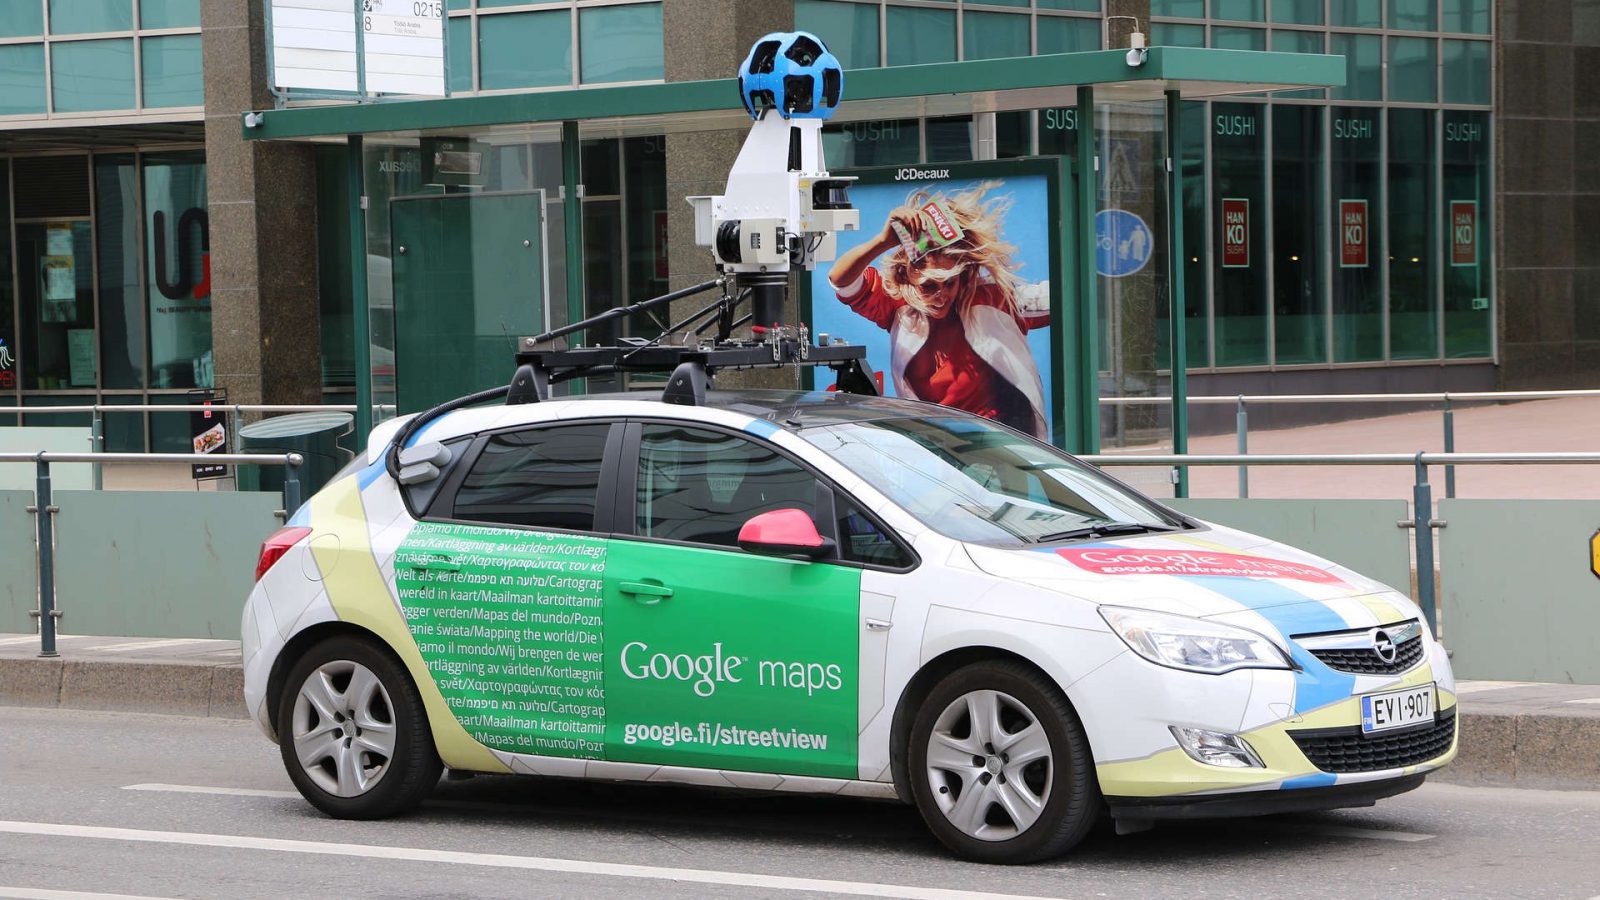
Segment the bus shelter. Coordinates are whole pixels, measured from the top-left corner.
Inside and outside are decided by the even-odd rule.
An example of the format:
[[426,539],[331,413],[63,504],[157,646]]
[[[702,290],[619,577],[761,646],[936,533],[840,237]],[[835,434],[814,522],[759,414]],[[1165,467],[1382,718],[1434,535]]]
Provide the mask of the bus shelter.
[[[669,160],[669,177],[645,210],[616,209],[619,256],[637,256],[649,244],[661,283],[680,288],[712,272],[710,251],[692,245],[692,211],[680,193],[719,193],[727,161],[685,136],[723,135],[734,150],[748,126],[734,78],[711,80],[359,104],[320,103],[249,112],[241,117],[246,141],[315,141],[346,147],[345,203],[359,434],[367,433],[373,403],[394,403],[403,413],[507,379],[515,340],[649,295],[596,289],[620,261],[584,243],[585,199],[598,189],[585,178],[584,148],[601,138],[660,141]],[[845,130],[918,120],[1036,110],[1065,125],[1069,139],[1026,158],[1000,159],[993,130],[979,130],[975,161],[831,170],[860,178],[852,192],[866,234],[883,227],[884,209],[917,197],[983,193],[1005,223],[1023,287],[1040,325],[1028,338],[1044,387],[1050,439],[1073,453],[1099,453],[1103,434],[1115,434],[1119,443],[1186,452],[1183,213],[1184,183],[1200,174],[1185,154],[1181,100],[1343,85],[1346,65],[1339,56],[1171,47],[1153,47],[847,71],[842,103],[831,123]],[[875,334],[842,312],[821,272],[798,275],[796,315],[814,328],[867,343],[872,364]],[[1220,202],[1216,245],[1225,256],[1267,252],[1246,202]],[[1150,404],[1100,411],[1104,396],[1146,396]],[[620,336],[607,332],[577,339],[592,343]],[[1175,493],[1187,493],[1180,469]]]

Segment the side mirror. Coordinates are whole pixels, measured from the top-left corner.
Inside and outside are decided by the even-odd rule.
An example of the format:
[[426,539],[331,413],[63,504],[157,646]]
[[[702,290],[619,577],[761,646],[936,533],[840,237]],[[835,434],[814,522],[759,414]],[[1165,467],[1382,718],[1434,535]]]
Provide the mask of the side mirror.
[[821,537],[810,516],[800,509],[786,508],[759,514],[745,522],[738,535],[739,546],[748,552],[772,556],[791,557],[796,556],[814,560],[830,556],[834,550],[834,541]]

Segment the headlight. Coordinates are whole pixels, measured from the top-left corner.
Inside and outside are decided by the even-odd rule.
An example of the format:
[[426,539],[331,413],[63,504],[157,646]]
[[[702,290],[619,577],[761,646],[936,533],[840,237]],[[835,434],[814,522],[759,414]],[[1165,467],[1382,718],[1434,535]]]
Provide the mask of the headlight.
[[1098,609],[1111,628],[1135,653],[1156,664],[1190,671],[1219,674],[1243,668],[1289,669],[1293,666],[1280,648],[1263,635],[1241,628],[1194,618],[1112,606],[1103,606]]

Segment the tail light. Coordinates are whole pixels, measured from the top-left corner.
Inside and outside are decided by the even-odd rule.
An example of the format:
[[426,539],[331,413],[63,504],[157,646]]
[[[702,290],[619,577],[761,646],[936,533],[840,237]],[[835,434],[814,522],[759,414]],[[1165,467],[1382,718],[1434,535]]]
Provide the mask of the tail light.
[[311,528],[300,526],[282,527],[268,537],[262,545],[254,579],[259,582],[271,567],[291,548],[311,533]]

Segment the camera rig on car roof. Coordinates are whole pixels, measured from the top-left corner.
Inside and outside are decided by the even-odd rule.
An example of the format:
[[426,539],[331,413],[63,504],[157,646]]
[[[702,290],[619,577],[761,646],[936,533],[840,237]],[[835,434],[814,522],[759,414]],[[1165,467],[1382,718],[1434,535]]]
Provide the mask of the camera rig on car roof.
[[[783,322],[790,275],[836,256],[836,232],[858,229],[860,217],[848,198],[849,178],[831,177],[825,168],[821,128],[842,100],[843,68],[820,40],[806,32],[772,33],[757,41],[739,70],[740,97],[754,123],[729,173],[724,195],[687,198],[694,210],[696,244],[710,247],[719,277],[691,287],[608,311],[517,342],[516,373],[509,384],[453,400],[415,416],[397,433],[386,463],[393,477],[432,452],[420,447],[408,455],[404,448],[426,423],[459,408],[502,399],[508,406],[548,400],[553,385],[576,378],[615,373],[671,372],[660,399],[671,404],[704,405],[716,371],[732,369],[827,366],[835,371],[838,391],[876,396],[880,391],[864,365],[865,347],[823,340],[814,345],[807,325]],[[610,345],[559,347],[560,338],[718,288],[719,299],[651,338],[624,338]],[[751,336],[735,340],[733,330],[749,324]],[[739,315],[746,300],[751,311]]]

